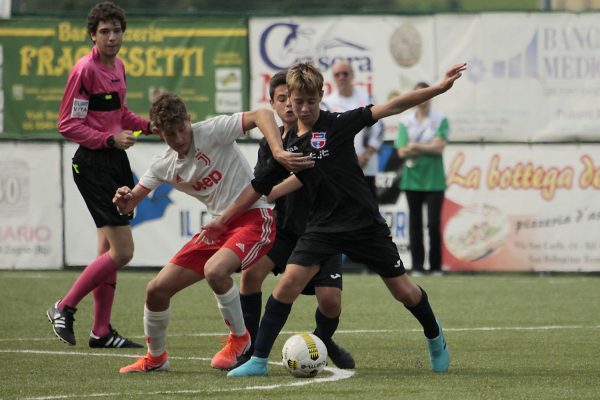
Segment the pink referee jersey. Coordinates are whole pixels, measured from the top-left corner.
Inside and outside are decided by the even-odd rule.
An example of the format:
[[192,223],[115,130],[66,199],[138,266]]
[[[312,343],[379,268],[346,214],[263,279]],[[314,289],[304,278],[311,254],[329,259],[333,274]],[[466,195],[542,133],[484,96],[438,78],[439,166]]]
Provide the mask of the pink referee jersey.
[[79,60],[72,69],[69,76],[60,108],[58,124],[58,130],[64,137],[89,149],[99,149],[107,147],[106,140],[109,136],[117,134],[123,130],[138,130],[147,131],[149,121],[136,115],[128,109],[125,101],[126,93],[125,70],[122,62],[117,56],[114,67],[109,67],[101,63],[99,52],[95,46],[90,53]]

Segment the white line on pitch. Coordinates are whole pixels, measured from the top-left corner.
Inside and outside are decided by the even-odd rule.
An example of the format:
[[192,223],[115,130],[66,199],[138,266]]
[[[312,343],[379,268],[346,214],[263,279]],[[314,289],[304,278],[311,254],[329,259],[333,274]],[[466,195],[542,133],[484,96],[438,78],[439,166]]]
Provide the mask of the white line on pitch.
[[[518,326],[512,327],[508,326],[504,327],[499,326],[493,327],[480,327],[452,328],[444,327],[444,332],[460,332],[483,331],[524,331],[547,330],[562,330],[585,329],[599,329],[600,325],[547,325],[545,326]],[[405,329],[401,330],[387,329],[367,329],[345,330],[341,329],[336,331],[336,334],[358,334],[381,333],[416,332],[422,332],[422,329]],[[169,338],[178,337],[213,337],[226,336],[228,332],[209,332],[207,333],[169,334]],[[46,341],[55,341],[56,339],[53,335],[46,338],[0,338],[0,342],[13,342]],[[294,334],[298,331],[283,331],[279,334]],[[144,336],[134,335],[130,338],[144,338]]]
[[[51,400],[77,398],[110,397],[141,396],[172,394],[194,394],[209,393],[230,392],[246,390],[271,390],[284,387],[293,387],[319,383],[332,382],[350,378],[355,374],[355,370],[344,370],[332,367],[326,367],[324,370],[332,374],[330,376],[307,379],[300,379],[287,383],[280,384],[262,385],[223,389],[187,390],[167,391],[163,390],[155,392],[121,393],[96,393],[69,395],[60,395],[33,397],[27,397],[26,400]],[[43,354],[62,355],[85,356],[116,357],[138,357],[138,355],[75,352],[53,351],[21,350],[0,350],[0,353],[24,353]],[[210,358],[200,357],[169,357],[174,360],[187,360],[210,361]],[[281,366],[280,362],[269,361],[269,364]]]

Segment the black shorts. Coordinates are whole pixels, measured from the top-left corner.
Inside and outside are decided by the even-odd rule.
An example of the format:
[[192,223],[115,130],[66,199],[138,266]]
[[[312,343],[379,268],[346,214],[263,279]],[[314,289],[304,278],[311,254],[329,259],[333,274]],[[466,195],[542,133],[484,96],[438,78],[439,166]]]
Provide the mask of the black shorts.
[[[341,268],[342,270],[342,258],[340,253],[333,255],[324,261],[319,271],[308,284],[302,292],[303,295],[315,295],[315,287],[335,287],[341,290],[343,286]],[[290,256],[295,247],[299,237],[297,234],[281,229],[277,229],[276,238],[273,246],[267,255],[275,265],[273,272],[276,275],[283,272]]]
[[93,150],[80,146],[77,150],[72,160],[72,169],[74,180],[91,214],[97,228],[105,226],[121,226],[128,225],[133,213],[126,215],[120,215],[112,201],[118,187],[125,186],[133,188],[134,182],[130,165],[125,151],[117,149],[107,149]]
[[343,232],[307,232],[302,235],[289,259],[289,263],[305,266],[309,266],[322,263],[334,254],[344,253],[354,261],[365,264],[370,270],[385,278],[403,275],[406,271],[398,253],[397,246],[393,241],[388,226],[383,222],[375,221],[372,225],[355,231]]

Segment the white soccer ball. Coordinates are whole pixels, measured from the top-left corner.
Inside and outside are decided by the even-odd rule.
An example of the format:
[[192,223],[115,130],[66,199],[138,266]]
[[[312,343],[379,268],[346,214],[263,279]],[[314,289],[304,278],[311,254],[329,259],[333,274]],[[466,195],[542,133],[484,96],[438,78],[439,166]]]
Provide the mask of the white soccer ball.
[[325,345],[320,338],[313,334],[307,333],[301,333],[291,336],[285,343],[282,350],[282,358],[283,364],[290,374],[296,377],[315,377],[327,364],[327,350]]

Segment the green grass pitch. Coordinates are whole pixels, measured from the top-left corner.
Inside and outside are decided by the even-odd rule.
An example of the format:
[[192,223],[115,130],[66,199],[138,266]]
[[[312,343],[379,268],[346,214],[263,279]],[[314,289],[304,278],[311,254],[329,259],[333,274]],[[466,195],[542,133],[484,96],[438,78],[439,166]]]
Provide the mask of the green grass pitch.
[[[144,352],[131,350],[92,350],[86,345],[91,323],[91,296],[83,300],[76,315],[75,330],[78,342],[73,348],[55,339],[45,313],[49,305],[65,292],[76,277],[77,272],[20,272],[0,271],[1,314],[0,319],[0,399],[185,399],[189,398],[234,399],[461,399],[600,399],[600,278],[594,276],[509,274],[491,275],[455,275],[415,278],[428,292],[433,307],[443,324],[452,356],[450,372],[437,375],[429,370],[425,341],[417,323],[401,305],[393,300],[377,276],[348,274],[344,278],[343,314],[335,339],[353,353],[357,363],[357,369],[345,375],[338,370],[328,369],[314,379],[295,379],[280,365],[280,352],[284,341],[294,332],[313,330],[315,298],[303,295],[295,304],[290,318],[271,352],[270,377],[229,379],[224,372],[210,368],[209,360],[220,347],[219,341],[227,332],[218,312],[215,299],[204,281],[178,294],[173,301],[168,346],[172,370],[166,373],[120,375],[118,369]],[[155,272],[121,272],[119,278],[112,323],[123,334],[141,341],[143,336],[142,311],[146,284]],[[264,287],[263,304],[277,279],[269,278]]]

